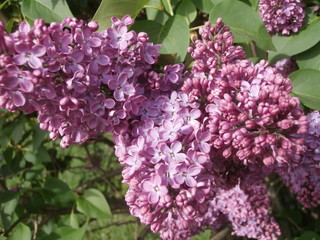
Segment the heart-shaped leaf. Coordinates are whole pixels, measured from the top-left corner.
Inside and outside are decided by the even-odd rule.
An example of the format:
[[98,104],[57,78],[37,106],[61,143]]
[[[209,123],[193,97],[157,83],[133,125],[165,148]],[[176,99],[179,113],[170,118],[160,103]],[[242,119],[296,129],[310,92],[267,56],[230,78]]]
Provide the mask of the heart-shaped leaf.
[[[271,38],[266,29],[259,15],[255,9],[244,3],[240,1],[232,0],[224,0],[215,6],[210,13],[209,19],[211,23],[215,24],[216,20],[221,17],[226,25],[230,26],[230,31],[234,34],[235,38],[235,42],[239,43],[244,42],[254,41],[261,49],[268,50],[273,50],[275,49],[272,43]],[[241,11],[238,10],[241,9]]]
[[290,75],[291,80],[292,79],[293,90],[292,94],[300,98],[301,103],[308,107],[313,109],[320,110],[320,71],[315,70],[311,69],[303,69],[295,72]]
[[99,190],[95,189],[87,189],[86,191],[85,189],[83,196],[77,200],[77,210],[80,212],[84,213],[87,217],[94,218],[107,218],[111,216],[111,211],[109,205],[106,200],[104,196]]
[[320,17],[315,17],[317,18],[312,18],[312,20],[306,24],[304,28],[296,34],[292,34],[291,36],[284,36],[276,35],[272,37],[272,41],[277,51],[269,53],[269,61],[273,63],[280,59],[285,57],[292,56],[305,51],[317,44],[320,40]]
[[172,54],[176,53],[177,54],[176,58],[176,62],[182,62],[185,58],[189,44],[189,30],[188,25],[184,18],[178,15],[171,17],[167,21],[164,26],[155,21],[145,20],[137,21],[132,28],[133,29],[138,32],[141,31],[147,32],[150,38],[150,41],[155,43],[162,44],[162,47],[159,52],[162,54]]
[[111,17],[114,16],[120,18],[121,18],[126,15],[130,15],[133,18],[135,18],[143,7],[147,4],[148,0],[133,0],[135,1],[129,0],[102,0],[101,4],[100,5],[93,18],[94,21],[98,21],[99,22],[100,30],[101,31],[111,26],[112,22],[111,21]]
[[44,20],[49,23],[54,22],[60,22],[66,17],[73,17],[73,15],[70,10],[66,0],[23,0],[21,4],[21,10],[23,14],[27,17],[32,20],[39,18],[45,19]]

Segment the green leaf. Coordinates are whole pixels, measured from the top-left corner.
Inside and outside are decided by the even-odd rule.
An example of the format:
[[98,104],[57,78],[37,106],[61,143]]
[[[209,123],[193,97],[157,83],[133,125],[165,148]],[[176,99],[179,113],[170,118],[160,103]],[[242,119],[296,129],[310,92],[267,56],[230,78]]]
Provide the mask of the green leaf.
[[320,40],[320,17],[316,18],[312,18],[312,20],[306,24],[304,28],[296,34],[292,34],[291,36],[284,36],[276,35],[272,37],[272,41],[276,49],[276,52],[270,52],[269,57],[269,62],[273,63],[280,59],[285,57],[292,56],[305,51],[317,44]]
[[292,93],[296,96],[299,97],[301,102],[306,106],[313,109],[320,110],[320,71],[315,70],[311,69],[304,69],[296,71],[289,76],[292,79],[293,91]]
[[[147,15],[148,20],[153,20],[163,25],[165,24],[165,23],[169,18],[169,17],[164,11],[160,11],[156,9],[148,8],[146,9]],[[141,31],[145,31],[143,29],[143,27]],[[148,27],[150,26],[146,26],[144,27]]]
[[161,1],[163,5],[165,10],[172,16],[173,16],[173,11],[172,7],[171,2],[170,0],[161,0]]
[[31,240],[32,236],[30,229],[30,228],[22,223],[19,223],[14,229],[12,233],[9,237],[8,240]]
[[164,10],[164,6],[162,4],[161,0],[149,0],[144,7],[145,8],[150,8],[158,10]]
[[198,235],[193,238],[195,240],[210,240],[211,236],[211,231],[209,230],[207,230],[202,233]]
[[163,26],[159,22],[151,20],[139,20],[135,22],[131,29],[137,31],[135,32],[139,32],[143,31],[147,33],[151,42],[155,43],[159,43],[159,34]]
[[87,217],[92,218],[107,218],[111,217],[112,214],[109,205],[106,200],[104,196],[99,190],[95,189],[87,189],[86,191],[85,189],[83,196],[78,199],[77,200],[77,210],[82,213],[84,213]]
[[42,130],[37,126],[35,126],[32,132],[32,150],[34,151],[38,151],[39,148],[45,138],[46,134],[46,132]]
[[32,191],[29,196],[29,197],[25,203],[24,206],[26,210],[30,213],[38,213],[42,210],[44,206],[44,202],[42,198],[40,193],[38,192]]
[[181,15],[181,16],[186,18],[188,23],[189,24],[194,21],[197,15],[196,7],[194,5],[191,0],[182,0],[182,1],[178,7],[176,13],[177,15]]
[[11,224],[13,219],[13,215],[19,200],[19,196],[17,192],[11,191],[4,191],[0,193],[0,213],[2,225],[3,226],[5,230],[7,230]]
[[162,25],[155,21],[145,20],[137,21],[132,28],[133,29],[138,32],[140,31],[144,31],[148,33],[151,42],[162,44],[162,48],[159,52],[162,54],[172,54],[176,53],[177,54],[176,58],[176,62],[182,62],[185,58],[189,44],[189,30],[188,25],[183,17],[177,15],[172,17],[167,21],[165,25]]
[[259,1],[260,0],[249,0],[251,4],[252,7],[256,9],[258,5]]
[[15,19],[11,18],[6,24],[6,31],[7,33],[11,33],[13,25],[15,21]]
[[102,0],[102,1],[98,9],[93,18],[94,21],[98,21],[99,22],[100,30],[103,30],[111,26],[111,17],[114,16],[120,18],[121,18],[125,15],[129,15],[133,18],[135,18],[143,7],[145,6],[148,1],[149,0]]
[[23,121],[19,121],[12,124],[14,126],[13,130],[11,134],[11,139],[16,143],[20,142],[22,139],[23,135],[25,131],[24,128],[24,124],[25,122]]
[[311,69],[320,70],[320,42],[310,49],[296,56],[297,62],[299,66],[299,69],[303,69],[306,68]]
[[183,62],[185,58],[189,44],[189,29],[187,24],[183,17],[177,15],[172,17],[171,17],[161,29],[159,33],[158,39],[160,39],[156,42],[162,44],[162,47],[159,52],[162,54],[171,54],[175,53],[177,54],[176,58],[176,62]]
[[306,231],[308,232],[304,232],[301,236],[296,239],[300,240],[320,240],[320,236],[316,233],[311,231]]
[[70,189],[68,185],[59,179],[57,178],[48,178],[46,182],[45,181],[43,196],[44,199],[48,204],[63,207],[70,207],[74,204],[75,200],[75,197],[73,193]]
[[75,211],[72,211],[70,215],[70,226],[73,228],[79,228],[79,223],[77,215],[73,212]]
[[87,227],[87,223],[80,228],[77,229],[69,227],[61,227],[55,230],[54,233],[58,235],[59,237],[55,239],[58,240],[79,240],[83,239]]
[[199,9],[205,13],[210,13],[213,7],[214,7],[214,3],[213,2],[218,0],[192,0],[195,6]]
[[71,17],[73,16],[66,1],[67,0],[23,0],[21,4],[21,10],[23,14],[24,15],[28,18],[32,20],[39,18],[45,19],[44,20],[49,23],[54,22],[60,22],[66,17]]
[[147,18],[149,20],[154,20],[162,24],[166,24],[164,23],[168,20],[169,16],[165,13],[164,8],[161,2],[161,0],[150,0],[144,7],[146,8]]
[[209,19],[212,24],[215,24],[218,18],[222,17],[224,23],[229,26],[231,31],[235,37],[235,42],[239,43],[244,42],[254,41],[260,49],[269,50],[273,50],[275,49],[272,43],[271,38],[266,29],[259,15],[255,9],[240,1],[230,0],[224,0],[215,6],[210,13]]

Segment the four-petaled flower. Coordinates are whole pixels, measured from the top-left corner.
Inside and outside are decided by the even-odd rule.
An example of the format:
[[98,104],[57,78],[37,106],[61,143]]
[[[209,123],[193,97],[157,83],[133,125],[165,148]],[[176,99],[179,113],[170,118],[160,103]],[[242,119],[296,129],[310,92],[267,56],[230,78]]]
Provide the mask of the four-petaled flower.
[[141,185],[142,190],[149,193],[148,195],[148,199],[149,203],[154,204],[158,203],[159,199],[164,196],[168,193],[168,190],[166,186],[162,185],[162,181],[161,177],[157,174],[154,175],[150,177],[152,178],[144,180]]
[[15,49],[19,54],[14,57],[13,60],[15,64],[19,65],[23,65],[27,62],[31,68],[36,69],[41,68],[42,66],[42,62],[40,58],[38,58],[42,56],[46,53],[46,49],[45,46],[41,45],[42,44],[35,45],[30,48],[29,45],[28,45],[24,43],[20,43],[20,44],[15,45]]

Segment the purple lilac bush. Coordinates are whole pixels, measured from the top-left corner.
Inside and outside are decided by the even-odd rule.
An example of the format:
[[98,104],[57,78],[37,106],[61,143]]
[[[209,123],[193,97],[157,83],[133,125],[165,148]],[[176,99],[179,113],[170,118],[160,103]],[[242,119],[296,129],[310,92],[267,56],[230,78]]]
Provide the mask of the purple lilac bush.
[[[41,20],[36,20],[33,28],[22,22],[18,30],[8,35],[4,30],[4,26],[0,24],[0,67],[0,106],[11,111],[21,110],[27,113],[37,112],[41,129],[48,130],[52,139],[62,137],[60,145],[66,147],[73,143],[81,143],[104,132],[113,133],[116,155],[123,166],[123,182],[130,186],[125,198],[132,215],[138,217],[142,223],[150,226],[153,232],[159,232],[163,239],[186,239],[206,229],[216,229],[225,224],[231,224],[234,235],[267,240],[276,238],[281,234],[278,224],[270,214],[270,203],[263,179],[275,171],[306,208],[319,205],[320,190],[319,181],[320,112],[314,112],[306,116],[300,106],[299,99],[290,95],[292,88],[290,79],[265,61],[255,64],[247,59],[242,47],[234,46],[234,37],[220,18],[214,27],[208,22],[200,30],[200,39],[195,38],[188,50],[194,60],[191,71],[187,71],[182,64],[167,65],[162,70],[156,67],[160,46],[150,42],[147,34],[127,30],[134,22],[128,15],[121,19],[112,18],[113,26],[98,33],[98,24],[94,22],[87,23],[73,18],[67,18],[61,23],[52,23],[48,26]],[[281,30],[283,34],[298,30],[302,20],[290,27],[282,15],[276,28],[268,28],[271,32]],[[299,12],[298,19],[303,19],[304,14],[290,8],[300,1],[284,1],[283,6],[289,6],[286,18]],[[268,5],[261,0],[260,7],[267,9]]]

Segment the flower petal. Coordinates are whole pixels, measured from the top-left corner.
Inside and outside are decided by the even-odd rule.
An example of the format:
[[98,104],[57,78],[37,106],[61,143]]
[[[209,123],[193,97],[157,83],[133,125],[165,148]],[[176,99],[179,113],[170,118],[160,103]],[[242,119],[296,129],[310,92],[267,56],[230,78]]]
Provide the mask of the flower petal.
[[155,204],[159,201],[159,197],[160,198],[158,193],[154,191],[152,192],[150,192],[148,198],[149,203],[154,204]]
[[12,91],[11,93],[13,104],[18,107],[21,106],[23,106],[26,102],[26,100],[23,94],[19,91]]
[[196,180],[192,177],[188,176],[189,177],[186,177],[185,181],[188,186],[191,187],[195,187],[197,184]]
[[31,52],[34,56],[39,57],[45,55],[46,51],[46,50],[45,46],[38,44],[40,45],[36,45],[31,48]]
[[25,55],[24,53],[17,55],[13,58],[13,62],[18,65],[22,65],[26,63],[28,59]]
[[33,56],[29,58],[28,61],[29,66],[34,69],[37,69],[42,67],[42,63],[40,59],[37,57]]
[[150,192],[154,190],[154,186],[153,188],[154,185],[151,181],[147,180],[143,182],[142,182],[141,186],[142,190],[146,192]]

